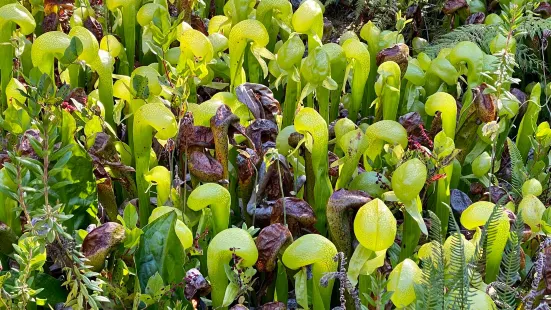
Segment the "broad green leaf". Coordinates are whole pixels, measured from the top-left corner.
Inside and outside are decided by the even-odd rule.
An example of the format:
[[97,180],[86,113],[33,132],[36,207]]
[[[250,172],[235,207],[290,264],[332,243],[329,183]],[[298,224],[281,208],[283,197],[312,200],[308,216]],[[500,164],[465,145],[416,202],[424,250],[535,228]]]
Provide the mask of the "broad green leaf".
[[81,41],[77,36],[72,36],[71,40],[69,45],[65,51],[63,56],[59,61],[64,64],[68,64],[72,63],[77,60],[80,55],[82,54],[83,50],[83,45]]
[[543,214],[546,209],[545,205],[534,195],[526,195],[521,201],[518,207],[518,211],[522,214],[522,217],[525,223],[530,226],[532,232],[536,233],[540,231],[540,224]]
[[419,226],[419,227],[423,233],[423,234],[428,235],[428,231],[421,214],[421,210],[422,206],[419,196],[417,198],[408,202],[404,202],[404,206],[407,212],[415,221]]
[[236,299],[239,292],[239,287],[237,284],[233,283],[229,283],[229,284],[226,288],[226,289],[222,306],[225,307],[229,306],[232,302]]
[[74,228],[81,225],[83,221],[88,221],[90,214],[96,214],[97,210],[97,191],[96,180],[93,171],[94,167],[90,156],[84,151],[80,145],[76,144],[72,150],[72,156],[59,173],[55,177],[55,182],[71,182],[71,186],[64,187],[56,191],[57,197],[61,203],[65,204],[65,213],[72,213],[75,217],[66,223],[70,233]]
[[185,256],[184,250],[178,238],[174,229],[177,218],[176,212],[170,212],[163,215],[147,225],[143,229],[143,234],[140,239],[140,244],[135,256],[138,277],[143,290],[145,290],[145,284],[149,278],[158,272],[162,277],[165,283],[180,282],[185,275],[185,271],[183,267]]
[[402,202],[406,203],[416,199],[423,187],[424,187],[427,175],[427,170],[425,164],[420,160],[416,158],[409,160],[399,166],[395,171],[391,178],[392,188],[396,195]]
[[288,296],[288,281],[287,276],[286,269],[284,265],[281,261],[282,260],[278,260],[276,286],[274,294],[274,299],[275,301],[279,301],[284,303],[287,304]]
[[65,110],[62,110],[62,124],[61,128],[62,142],[63,146],[71,145],[75,143],[74,139],[74,135],[76,131],[76,122],[74,118],[71,113]]
[[147,77],[137,74],[132,76],[132,88],[135,94],[136,98],[144,99],[148,99],[150,91],[149,90],[149,80]]
[[301,268],[301,270],[295,274],[294,279],[295,277],[295,292],[297,303],[304,309],[308,310],[308,304],[307,273],[305,268]]
[[136,227],[138,219],[138,214],[135,207],[132,203],[128,203],[125,208],[123,212],[123,217],[126,228],[132,229]]
[[444,132],[445,131],[441,131],[435,136],[434,141],[434,153],[438,154],[438,159],[442,159],[451,154],[455,148],[455,145],[453,139],[449,137],[448,138]]
[[97,115],[94,115],[91,119],[87,121],[84,128],[84,132],[87,137],[91,137],[93,134],[98,133],[103,131],[101,120]]
[[67,152],[60,158],[57,161],[53,167],[49,172],[49,175],[52,176],[56,175],[57,173],[61,172],[64,167],[72,157],[72,152]]
[[138,245],[139,240],[140,242],[140,237],[143,233],[143,232],[140,228],[136,227],[132,228],[134,229],[127,229],[125,230],[125,234],[124,247],[128,249],[130,249]]
[[368,275],[372,274],[375,270],[383,265],[386,254],[386,250],[383,250],[375,252],[368,249],[359,244],[356,248],[350,260],[348,269],[347,276],[352,285],[354,286],[358,283],[358,279],[359,275]]
[[159,273],[157,271],[157,273],[148,279],[146,288],[145,289],[145,293],[149,295],[154,296],[154,299],[157,299],[158,296],[163,293],[163,291],[164,285],[163,280]]
[[422,270],[410,259],[406,259],[397,265],[392,271],[389,276],[389,279],[387,285],[387,289],[389,292],[393,292],[391,299],[394,305],[399,308],[404,308],[413,302],[416,298],[414,287],[414,285],[420,283],[422,276]]
[[396,221],[392,213],[382,200],[378,199],[374,199],[363,206],[359,209],[354,220],[354,231],[357,238],[361,245],[372,251],[379,251],[387,249],[394,243],[397,228]]
[[54,308],[56,304],[65,302],[67,298],[68,293],[62,286],[62,282],[55,278],[45,273],[38,273],[34,279],[33,283],[33,287],[40,288],[44,288],[41,292],[36,295],[36,297],[46,300],[45,304],[50,306]]
[[543,213],[542,217],[541,218],[541,222],[540,224],[542,229],[545,234],[550,235],[551,233],[551,208],[547,208]]
[[16,134],[23,134],[26,130],[30,128],[31,124],[31,119],[28,113],[23,109],[18,109],[13,105],[9,105],[7,109],[3,113],[5,120],[1,123],[1,127],[10,132]]

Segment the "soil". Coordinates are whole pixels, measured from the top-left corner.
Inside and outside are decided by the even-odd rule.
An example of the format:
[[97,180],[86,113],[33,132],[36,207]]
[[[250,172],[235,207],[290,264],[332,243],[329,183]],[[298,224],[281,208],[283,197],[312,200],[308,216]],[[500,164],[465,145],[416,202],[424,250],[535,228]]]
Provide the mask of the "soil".
[[[347,31],[353,31],[359,36],[360,28],[368,21],[362,21],[362,16],[356,19],[354,12],[354,7],[345,4],[337,0],[337,2],[327,6],[324,14],[326,25],[328,21],[333,26],[325,26],[326,33],[324,35],[324,42],[331,42],[338,43],[340,35]],[[328,30],[329,27],[331,30],[330,35]]]

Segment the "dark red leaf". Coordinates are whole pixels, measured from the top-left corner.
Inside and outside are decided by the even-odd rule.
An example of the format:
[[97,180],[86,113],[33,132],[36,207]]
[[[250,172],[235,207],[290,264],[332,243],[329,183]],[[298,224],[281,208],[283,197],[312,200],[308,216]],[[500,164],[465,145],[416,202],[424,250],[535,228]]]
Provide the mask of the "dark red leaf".
[[[316,218],[312,207],[305,201],[301,199],[293,197],[286,197],[283,199],[278,199],[274,205],[270,220],[271,223],[279,223],[284,224],[286,215],[286,221],[289,229],[295,237],[302,235],[302,228],[310,231],[314,231],[313,225],[316,223]],[[283,204],[285,204],[286,213],[283,212]]]
[[283,253],[287,246],[293,242],[293,238],[288,228],[281,224],[275,223],[263,228],[256,239],[256,244],[259,254],[259,256],[256,265],[259,272],[270,272],[274,270],[277,265],[277,261],[278,255]]
[[88,260],[87,264],[91,266],[93,271],[98,271],[102,269],[108,254],[118,245],[124,241],[125,237],[125,230],[123,226],[114,222],[108,222],[91,231],[85,238],[82,245],[82,252]]
[[209,294],[211,290],[211,286],[198,269],[192,268],[186,272],[185,282],[186,284],[184,291],[184,296],[189,300],[200,297],[201,296],[205,296]]

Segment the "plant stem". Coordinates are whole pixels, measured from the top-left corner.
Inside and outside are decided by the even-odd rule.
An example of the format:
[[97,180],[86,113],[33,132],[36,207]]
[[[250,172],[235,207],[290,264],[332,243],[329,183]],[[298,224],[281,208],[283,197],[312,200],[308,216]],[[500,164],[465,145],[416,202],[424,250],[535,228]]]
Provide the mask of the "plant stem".
[[124,45],[126,48],[127,59],[128,63],[128,67],[125,69],[121,65],[121,74],[129,75],[133,71],[135,58],[136,36],[136,0],[128,0],[129,4],[123,7],[123,19]]
[[[14,53],[14,48],[11,46],[10,41],[12,34],[15,29],[15,23],[9,22],[4,24],[0,30],[0,42],[7,45],[0,45],[0,55],[3,55],[0,58],[0,67],[1,90],[1,95],[0,114],[7,108],[7,100],[5,92],[6,87],[10,80],[12,76],[13,61]],[[10,3],[17,2],[14,0],[0,0],[0,7]]]
[[42,180],[44,187],[44,203],[46,208],[50,207],[49,206],[49,187],[48,182],[49,152],[49,118],[48,120],[50,114],[47,107],[43,118],[44,134],[42,146],[43,148],[43,175]]
[[332,91],[331,90],[330,99],[330,106],[329,119],[329,123],[336,119],[338,119],[337,118],[339,114],[339,108],[341,97],[341,92],[340,87],[339,89]]
[[314,105],[313,94],[311,94],[306,97],[306,102],[305,107],[314,108]]
[[20,207],[22,210],[25,217],[27,223],[31,223],[31,218],[28,212],[24,197],[24,191],[22,187],[22,182],[21,167],[18,163],[16,167],[17,171],[17,175],[19,200]]
[[224,13],[223,9],[225,4],[225,0],[214,0],[215,2],[215,15],[224,15]]
[[251,83],[262,83],[262,79],[260,75],[260,66],[257,60],[252,53],[251,49],[250,49],[246,52],[247,68],[248,76],[247,81]]
[[295,113],[297,105],[298,98],[300,90],[300,83],[296,82],[290,76],[287,78],[287,82],[285,95],[285,99],[283,107],[282,128],[284,128],[288,126],[293,125]]
[[279,154],[276,155],[278,156],[277,163],[278,172],[280,191],[281,191],[281,195],[284,218],[284,225],[287,226],[286,209],[285,200],[285,196],[282,182],[283,183],[280,167]]
[[320,115],[323,117],[327,124],[329,124],[329,90],[322,86],[319,86],[316,90],[316,96]]
[[404,214],[403,230],[402,235],[402,240],[401,249],[398,262],[400,262],[407,258],[412,256],[419,241],[421,235],[421,231],[417,222],[413,219],[409,213],[404,210],[403,214]]

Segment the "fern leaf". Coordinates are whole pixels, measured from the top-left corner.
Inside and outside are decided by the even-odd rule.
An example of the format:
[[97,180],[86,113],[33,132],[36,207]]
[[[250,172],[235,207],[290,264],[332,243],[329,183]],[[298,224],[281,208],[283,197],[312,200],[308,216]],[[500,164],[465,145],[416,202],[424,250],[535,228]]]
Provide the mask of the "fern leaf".
[[513,195],[517,196],[521,191],[522,186],[526,178],[527,172],[524,163],[523,158],[519,150],[516,145],[512,140],[508,138],[507,140],[507,144],[511,160],[512,176],[511,183],[514,188]]
[[498,298],[501,304],[505,305],[512,309],[516,308],[517,302],[515,284],[520,277],[519,274],[520,265],[521,247],[524,225],[521,213],[519,213],[513,225],[507,245],[505,249],[497,281],[500,284],[495,286]]
[[365,0],[357,0],[356,3],[356,5],[354,13],[356,18],[357,18],[363,13],[365,6]]
[[338,1],[334,0],[326,0],[324,4],[326,7],[332,4],[334,4]]
[[461,41],[470,41],[478,45],[484,52],[489,53],[489,42],[498,34],[498,27],[494,26],[478,24],[471,24],[459,27],[450,32],[444,34],[435,39],[432,44],[431,44],[424,49],[424,52],[431,57],[436,57],[442,48],[451,48]]
[[551,20],[542,18],[538,16],[531,14],[524,15],[524,19],[520,26],[518,30],[520,33],[524,33],[532,39],[536,37],[542,37],[544,31],[551,28]]
[[438,217],[433,212],[428,211],[432,222],[430,231],[429,232],[429,238],[432,242],[432,252],[430,258],[423,261],[423,273],[421,283],[416,289],[417,301],[415,309],[443,309],[444,303],[444,294],[445,290],[444,281],[444,259],[442,242],[441,223]]
[[429,233],[429,239],[433,241],[437,241],[440,244],[442,244],[444,240],[444,236],[442,235],[441,222],[437,215],[431,211],[429,209],[428,212],[431,219],[431,225]]
[[501,243],[501,247],[497,242],[498,236],[501,232],[500,225],[502,225],[502,219],[504,210],[502,206],[497,202],[493,211],[485,226],[485,230],[487,231],[487,237],[485,246],[486,252],[486,274],[485,278],[487,283],[494,281],[497,277],[501,260],[503,253],[503,243]]
[[446,279],[446,285],[448,288],[448,292],[446,296],[446,309],[470,309],[470,294],[469,271],[469,267],[465,255],[463,239],[458,225],[450,209],[449,231],[451,232],[451,254],[449,263],[448,261],[449,279]]

